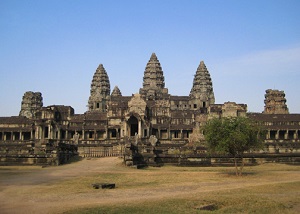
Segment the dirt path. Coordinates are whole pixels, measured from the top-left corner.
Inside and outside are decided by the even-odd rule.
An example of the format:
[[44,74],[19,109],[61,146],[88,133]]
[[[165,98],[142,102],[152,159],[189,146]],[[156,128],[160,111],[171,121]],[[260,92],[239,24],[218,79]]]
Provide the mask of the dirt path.
[[[196,176],[203,176],[203,182],[197,183],[188,181],[184,182],[160,185],[160,186],[149,188],[143,186],[130,189],[126,189],[118,188],[110,190],[103,190],[79,193],[77,194],[65,194],[61,195],[47,192],[47,188],[53,184],[84,176],[92,176],[101,173],[111,172],[124,173],[140,173],[144,176],[145,172],[125,167],[121,164],[121,160],[117,158],[103,158],[101,159],[85,160],[71,164],[55,167],[42,168],[30,167],[19,170],[5,170],[5,167],[0,168],[0,207],[1,213],[60,213],[71,208],[95,205],[117,203],[129,203],[163,199],[173,197],[185,196],[213,191],[241,188],[275,183],[282,183],[296,181],[300,181],[300,173],[293,171],[283,174],[279,171],[277,176],[273,176],[255,177],[247,179],[238,179],[231,177],[213,182],[207,180],[211,177],[217,176],[217,172],[204,172]],[[156,173],[155,171],[150,173]],[[39,195],[39,197],[34,196]]]

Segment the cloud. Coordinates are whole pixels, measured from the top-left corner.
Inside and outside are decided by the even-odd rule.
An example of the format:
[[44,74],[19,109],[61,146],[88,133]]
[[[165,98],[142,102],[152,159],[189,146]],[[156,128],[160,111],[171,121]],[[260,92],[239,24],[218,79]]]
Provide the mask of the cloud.
[[299,72],[300,62],[300,45],[297,45],[293,47],[287,47],[279,49],[267,50],[252,53],[238,57],[225,60],[224,63],[219,64],[218,68],[222,73],[227,74],[232,74],[237,75],[241,74],[243,75],[246,73],[254,75],[276,75],[281,74],[294,73]]

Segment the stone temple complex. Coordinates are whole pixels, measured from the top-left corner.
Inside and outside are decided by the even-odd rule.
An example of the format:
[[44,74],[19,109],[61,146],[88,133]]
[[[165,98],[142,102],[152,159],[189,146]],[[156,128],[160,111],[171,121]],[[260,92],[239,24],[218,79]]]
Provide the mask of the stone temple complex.
[[263,149],[257,152],[261,154],[277,154],[283,157],[299,157],[300,149],[299,135],[300,131],[300,114],[289,114],[284,92],[276,90],[266,90],[264,111],[260,113],[247,113],[247,104],[238,104],[234,102],[227,102],[223,104],[216,104],[211,76],[205,64],[201,61],[191,82],[191,90],[188,96],[178,96],[169,94],[165,84],[163,69],[155,53],[153,53],[146,65],[141,88],[138,93],[128,96],[123,96],[120,89],[115,85],[112,92],[108,73],[102,64],[97,67],[91,82],[90,95],[88,101],[88,110],[83,114],[75,114],[74,109],[70,106],[55,105],[51,106],[44,106],[41,92],[25,92],[22,101],[19,116],[5,117],[0,117],[0,155],[1,163],[46,164],[59,164],[64,162],[72,156],[78,154],[83,157],[126,156],[126,150],[132,146],[137,147],[142,159],[149,163],[163,162],[168,163],[182,161],[182,157],[178,158],[178,151],[181,155],[185,151],[193,151],[193,158],[202,161],[205,154],[205,148],[202,143],[204,139],[200,128],[212,117],[228,117],[247,116],[266,126],[267,134]]

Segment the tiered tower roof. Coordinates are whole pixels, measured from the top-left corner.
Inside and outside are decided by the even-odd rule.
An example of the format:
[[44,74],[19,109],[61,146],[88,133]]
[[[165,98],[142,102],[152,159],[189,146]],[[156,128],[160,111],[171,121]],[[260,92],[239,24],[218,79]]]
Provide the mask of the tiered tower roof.
[[274,90],[268,89],[266,91],[264,103],[265,103],[264,112],[262,113],[269,114],[287,114],[289,113],[288,108],[286,104],[286,100],[284,91]]
[[90,95],[88,103],[89,105],[89,110],[91,110],[95,109],[96,105],[100,105],[96,103],[100,103],[104,100],[108,99],[110,95],[110,83],[109,78],[105,69],[101,63],[96,70],[96,71],[94,74],[91,85]]
[[117,87],[119,86],[115,86],[112,92],[111,96],[114,97],[122,96],[122,94],[119,88]]
[[[206,104],[214,104],[215,101],[213,89],[212,82],[209,71],[207,70],[206,66],[203,61],[201,61],[197,69],[196,73],[194,77],[193,84],[192,88],[190,92],[190,98],[193,99],[200,99],[201,102],[209,102]],[[206,106],[201,106],[204,107]]]
[[151,57],[146,66],[146,68],[144,72],[143,84],[143,88],[145,89],[155,87],[162,89],[165,87],[164,77],[162,69],[159,61],[155,53],[152,53]]
[[161,94],[167,94],[167,89],[165,89],[164,75],[159,61],[155,53],[152,53],[150,59],[147,64],[144,72],[143,83],[143,88],[140,89],[140,94],[141,94],[148,99],[154,99],[161,96]]
[[25,92],[23,96],[21,106],[21,110],[19,114],[19,116],[24,116],[28,118],[33,118],[37,110],[39,110],[42,106],[43,108],[43,98],[41,93],[40,92],[36,92],[28,91],[29,92]]

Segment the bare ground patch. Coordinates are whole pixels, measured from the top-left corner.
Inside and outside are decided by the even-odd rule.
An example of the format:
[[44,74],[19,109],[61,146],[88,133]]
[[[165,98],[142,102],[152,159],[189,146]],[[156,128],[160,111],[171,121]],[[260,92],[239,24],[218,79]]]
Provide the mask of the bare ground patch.
[[[234,168],[228,167],[194,167],[190,168],[186,167],[177,167],[167,166],[159,168],[151,168],[139,170],[123,166],[120,159],[111,157],[113,158],[107,158],[87,160],[87,159],[74,163],[56,167],[49,167],[45,168],[37,167],[0,167],[0,203],[1,213],[62,213],[69,210],[101,206],[111,206],[150,203],[159,203],[163,201],[171,204],[170,200],[177,200],[188,199],[191,203],[201,196],[205,195],[209,195],[213,202],[216,203],[218,193],[228,195],[231,193],[237,197],[245,190],[251,193],[251,189],[255,189],[258,193],[266,198],[274,191],[287,199],[289,193],[285,191],[285,185],[291,183],[300,182],[300,166],[292,166],[277,164],[269,164],[245,168],[246,175],[242,177],[236,177],[231,174]],[[105,190],[93,189],[91,184],[97,182],[112,182],[116,183],[116,189]],[[195,212],[203,206],[211,204],[196,202],[190,206],[195,208]],[[291,202],[292,206],[292,211],[298,211],[299,203]],[[300,190],[295,192],[293,198],[300,198]],[[221,203],[226,205],[226,201]],[[270,201],[273,200],[271,196]]]

